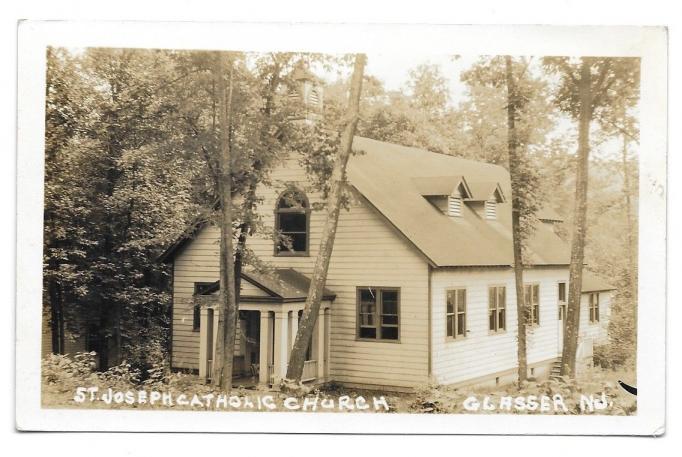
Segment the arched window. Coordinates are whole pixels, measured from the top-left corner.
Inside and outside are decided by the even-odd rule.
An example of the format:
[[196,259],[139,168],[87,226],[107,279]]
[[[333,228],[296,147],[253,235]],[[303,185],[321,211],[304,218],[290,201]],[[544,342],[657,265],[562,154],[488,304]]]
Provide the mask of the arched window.
[[278,200],[276,208],[275,221],[275,230],[278,235],[275,242],[275,255],[308,255],[309,237],[309,204],[305,194],[297,190],[292,189],[284,192]]

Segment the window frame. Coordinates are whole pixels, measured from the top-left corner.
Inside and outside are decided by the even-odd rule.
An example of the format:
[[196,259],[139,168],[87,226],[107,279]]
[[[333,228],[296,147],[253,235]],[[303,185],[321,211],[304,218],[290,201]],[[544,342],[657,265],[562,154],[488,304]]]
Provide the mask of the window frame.
[[[387,343],[400,343],[401,339],[401,288],[389,286],[356,286],[356,341],[363,341]],[[360,317],[361,305],[361,291],[366,289],[374,290],[376,294],[376,303],[375,310],[373,315],[375,324],[376,334],[376,338],[364,337],[360,337],[361,321]],[[383,314],[383,291],[395,291],[397,294],[397,324],[383,325],[382,327],[381,318]],[[397,339],[389,339],[381,338],[381,328],[386,326],[397,327]]]
[[588,300],[588,318],[590,324],[599,324],[600,320],[600,303],[599,292],[590,292]]
[[[445,337],[447,341],[458,341],[466,338],[468,332],[467,323],[468,306],[467,305],[467,287],[452,287],[445,290]],[[453,309],[453,313],[448,313],[448,296],[450,292],[455,292],[456,301]],[[459,309],[459,298],[458,291],[464,291],[464,311],[460,312]],[[448,334],[450,327],[448,323],[448,318],[453,315],[453,335]],[[460,315],[462,315],[463,323],[463,333],[458,335],[457,330],[459,327]]]
[[[540,282],[533,282],[529,283],[524,283],[524,307],[528,307],[530,311],[528,316],[530,320],[526,322],[528,323],[533,327],[540,327]],[[534,296],[537,300],[537,304],[535,304],[531,301]],[[527,289],[530,289],[531,294],[529,296],[527,293]],[[535,290],[538,293],[534,293]]]
[[[273,256],[277,257],[310,257],[310,223],[311,209],[309,200],[306,194],[298,188],[288,188],[279,194],[275,201],[274,218]],[[283,213],[304,214],[306,218],[305,226],[306,244],[305,251],[287,251],[279,249],[280,221],[279,215]],[[305,207],[303,210],[291,208],[280,208],[280,202],[285,195],[294,192],[301,196],[304,202]]]
[[[557,320],[566,322],[567,308],[567,297],[568,289],[566,281],[557,281],[557,294],[558,314],[558,318]],[[564,300],[561,300],[561,295],[560,293],[561,289],[561,285],[563,285],[564,293]]]
[[201,287],[213,286],[214,282],[194,282],[193,302],[192,313],[193,311],[192,330],[194,332],[200,332],[201,306],[198,302],[197,304],[195,298],[197,295],[201,295]]
[[[507,329],[506,327],[507,321],[507,305],[506,307],[507,299],[507,286],[504,284],[499,284],[497,285],[489,285],[487,289],[488,289],[488,312],[487,316],[488,324],[488,330],[490,335],[493,335],[506,333]],[[495,309],[490,307],[490,293],[491,289],[495,289],[496,305]],[[502,308],[499,307],[499,294],[498,289],[504,289],[504,307]],[[490,329],[490,312],[494,309],[495,311],[495,329]],[[500,328],[499,325],[499,314],[500,310],[504,310],[504,327]]]

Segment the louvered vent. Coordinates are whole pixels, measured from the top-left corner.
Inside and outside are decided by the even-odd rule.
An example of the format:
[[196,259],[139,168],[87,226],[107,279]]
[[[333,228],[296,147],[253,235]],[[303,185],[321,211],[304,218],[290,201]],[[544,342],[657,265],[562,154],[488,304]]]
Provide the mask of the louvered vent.
[[317,106],[319,103],[319,95],[318,91],[313,89],[310,94],[310,104],[314,106]]
[[486,219],[496,219],[496,215],[497,203],[495,200],[489,200],[485,202],[485,215]]
[[462,199],[459,197],[448,196],[448,215],[450,216],[457,217],[461,216],[462,204]]

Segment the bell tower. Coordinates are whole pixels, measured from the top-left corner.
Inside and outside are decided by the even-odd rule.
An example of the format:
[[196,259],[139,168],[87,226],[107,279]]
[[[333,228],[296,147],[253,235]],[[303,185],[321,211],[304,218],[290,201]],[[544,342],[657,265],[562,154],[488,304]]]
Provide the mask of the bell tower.
[[289,94],[289,97],[301,103],[301,114],[300,118],[308,123],[313,123],[321,118],[323,110],[324,96],[324,89],[321,80],[311,72],[306,64],[300,63],[294,68],[291,77],[294,83],[294,87]]

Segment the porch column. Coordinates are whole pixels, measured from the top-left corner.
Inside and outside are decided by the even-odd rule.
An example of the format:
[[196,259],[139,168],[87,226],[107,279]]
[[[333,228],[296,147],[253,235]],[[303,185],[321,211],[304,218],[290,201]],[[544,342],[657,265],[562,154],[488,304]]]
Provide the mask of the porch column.
[[211,335],[209,335],[209,313],[206,307],[202,306],[200,309],[200,320],[199,343],[199,377],[206,380],[209,376],[208,367],[209,352],[211,343],[209,339]]
[[288,311],[279,310],[275,312],[274,352],[274,371],[275,385],[280,380],[286,376],[288,357]]
[[268,370],[270,363],[270,352],[271,342],[270,338],[271,330],[271,321],[268,311],[260,311],[260,316],[259,361],[259,384],[265,385],[269,384]]
[[325,370],[324,363],[325,365],[325,333],[326,329],[325,316],[325,310],[321,308],[318,315],[317,324],[317,330],[316,353],[315,357],[317,360],[317,379],[320,380],[324,378]]

